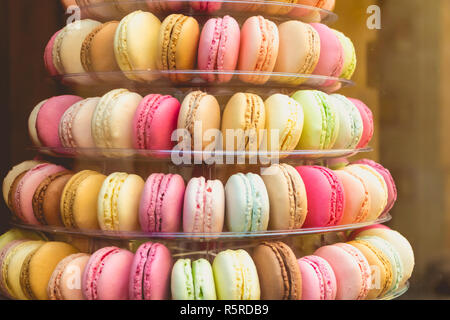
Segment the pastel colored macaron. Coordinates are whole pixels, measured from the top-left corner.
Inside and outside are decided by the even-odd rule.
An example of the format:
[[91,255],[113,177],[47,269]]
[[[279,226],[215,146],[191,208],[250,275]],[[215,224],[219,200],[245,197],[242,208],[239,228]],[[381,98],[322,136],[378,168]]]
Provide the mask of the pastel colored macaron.
[[[238,59],[240,43],[240,30],[239,25],[235,19],[227,15],[222,18],[212,18],[206,22],[202,30],[199,42],[198,55],[198,69],[206,71],[217,71],[221,72],[226,71],[230,72],[235,71]],[[210,82],[214,81],[223,82],[229,82],[233,76],[233,73],[225,74],[217,74],[217,76],[213,73],[206,73],[201,75],[202,78]]]
[[139,230],[139,205],[145,182],[141,177],[134,174],[116,172],[108,176],[103,183],[98,196],[97,209],[98,222],[102,230],[115,231],[135,231]]
[[183,231],[190,233],[215,233],[222,232],[224,223],[225,205],[225,191],[222,182],[219,180],[207,180],[203,177],[198,178],[192,178],[187,185],[185,193],[183,209]]
[[355,149],[360,141],[363,133],[363,123],[361,115],[358,110],[352,102],[344,96],[338,94],[334,94],[329,96],[329,98],[336,107],[337,112],[339,115],[339,129],[337,138],[335,143],[333,146],[334,149]]
[[267,230],[269,219],[269,199],[264,181],[259,175],[251,173],[245,174],[239,173],[230,177],[227,182],[225,188],[226,210],[226,221],[227,229],[232,232],[254,232]]
[[[319,60],[321,49],[319,35],[315,29],[308,24],[296,20],[292,20],[283,23],[278,26],[280,40],[277,60],[274,68],[274,72],[287,73],[310,74],[314,71]],[[293,84],[301,84],[306,80],[305,78],[285,77],[276,77],[277,81]]]
[[[162,22],[159,37],[157,43],[157,65],[159,70],[165,71],[188,70],[193,70],[195,66],[200,33],[200,29],[197,20],[192,17],[185,16],[181,14],[171,14]],[[175,82],[179,82],[188,81],[192,75],[180,73],[169,73],[168,76],[170,80]]]
[[99,193],[106,176],[97,172],[89,170],[83,170],[72,176],[65,186],[61,193],[60,206],[60,218],[64,226],[68,228],[78,229],[95,230],[99,229],[97,206],[98,198]]
[[342,169],[363,180],[367,188],[369,194],[370,200],[370,206],[369,213],[366,220],[369,221],[373,221],[377,220],[384,211],[386,207],[388,198],[388,192],[386,183],[381,174],[371,167],[367,165],[359,164],[355,164],[346,167]]
[[152,80],[156,77],[153,75],[131,73],[133,71],[152,71],[157,69],[157,46],[161,23],[156,16],[149,12],[144,12],[139,10],[131,13],[122,19],[116,30],[114,41],[114,50],[117,63],[122,71],[124,71],[126,76],[132,80]]
[[[255,16],[247,19],[244,23],[241,30],[241,40],[238,64],[238,70],[243,71],[238,77],[244,82],[256,84],[265,84],[269,79],[271,74],[257,74],[260,73],[271,73],[274,69],[278,54],[279,46],[279,36],[277,26],[271,21],[261,16]],[[256,74],[247,74],[244,72],[253,72]]]
[[88,98],[80,101],[74,104],[65,111],[60,120],[59,125],[59,138],[63,147],[68,148],[74,148],[91,149],[96,147],[91,132],[91,124],[94,111],[101,98],[95,97],[97,98]]
[[73,22],[64,27],[58,34],[55,39],[52,52],[54,65],[59,74],[76,74],[85,72],[81,60],[81,50],[83,42],[88,35],[96,28],[102,24],[97,21],[89,19],[84,19]]
[[363,131],[362,136],[359,143],[358,142],[357,148],[363,148],[367,147],[373,136],[374,132],[374,121],[372,112],[369,107],[368,107],[360,100],[352,98],[348,98],[357,108],[362,118],[363,124]]
[[345,203],[344,192],[342,184],[334,172],[328,168],[316,166],[301,166],[296,168],[304,182],[308,201],[308,213],[303,227],[308,228],[333,226],[335,225],[339,225],[343,216]]
[[292,98],[296,100],[303,108],[304,118],[304,124],[302,134],[296,149],[302,150],[322,150],[331,149],[334,145],[338,136],[339,130],[339,115],[335,107],[331,102],[327,94],[319,91],[311,90],[300,90],[293,94]]
[[244,250],[227,250],[219,253],[215,258],[213,262],[213,270],[217,296],[219,300],[259,300],[261,295],[258,273],[254,262],[249,254]]
[[267,151],[276,151],[289,152],[295,149],[300,139],[303,130],[304,118],[302,106],[295,100],[283,94],[274,94],[264,101],[265,106],[266,122],[265,128],[267,133],[266,148]]
[[133,123],[134,115],[139,104],[142,100],[142,96],[136,93],[131,92],[126,89],[116,89],[109,92],[102,97],[95,108],[92,118],[91,131],[94,142],[97,148],[120,148],[129,149],[133,148]]
[[[354,230],[347,235],[347,240],[350,241],[355,240],[360,234],[364,235],[367,233],[362,233],[373,229],[382,229],[391,230],[389,227],[383,224],[372,224],[368,226],[367,226]],[[372,235],[372,233],[368,233],[368,235]]]
[[175,264],[172,270],[171,281],[171,286],[172,298],[175,300],[215,300],[217,299],[212,266],[206,259],[199,259],[191,262],[191,259],[179,259]]
[[12,201],[11,201],[13,210],[17,217],[27,224],[40,225],[40,223],[36,218],[33,209],[33,198],[36,191],[41,182],[49,176],[66,170],[63,167],[47,163],[42,163],[34,167],[25,173],[17,183],[17,185],[12,196]]
[[361,300],[365,299],[369,291],[371,282],[371,273],[370,266],[366,258],[357,248],[345,243],[337,243],[339,244],[330,245],[322,247],[315,251],[314,255],[321,257],[327,261],[333,269],[336,279],[337,284],[336,297],[337,300]]
[[262,178],[266,186],[268,194],[270,206],[270,211],[269,230],[285,230],[300,229],[303,225],[307,215],[308,205],[307,195],[304,183],[298,171],[293,167],[287,164],[274,164],[262,173]]
[[190,1],[189,3],[191,7],[192,8],[197,11],[200,11],[208,13],[212,13],[217,11],[221,9],[222,5],[222,1],[207,1],[204,0],[200,1]]
[[59,136],[59,124],[62,117],[66,111],[68,109],[74,104],[82,100],[81,97],[70,95],[64,95],[62,96],[56,96],[42,102],[35,106],[30,115],[28,121],[28,129],[31,140],[36,147],[45,147],[58,148],[62,146]]
[[143,244],[138,249],[131,264],[129,287],[129,296],[131,300],[165,300],[169,299],[170,293],[170,280],[173,261],[169,250],[163,244],[148,242]]
[[263,101],[260,96],[250,93],[242,93],[241,92],[233,95],[228,102],[224,110],[222,118],[222,133],[224,141],[223,146],[224,150],[231,151],[258,151],[261,145],[263,136],[262,131],[265,127],[266,119],[265,106]]
[[134,256],[130,251],[116,247],[105,247],[92,254],[84,270],[82,280],[82,289],[83,295],[86,300],[129,300],[129,279],[133,262]]
[[139,208],[139,219],[142,230],[148,232],[176,232],[180,231],[182,216],[182,212],[185,189],[185,184],[183,179],[180,175],[172,174],[151,174],[147,180],[143,190]]
[[51,38],[47,44],[44,51],[44,61],[46,69],[50,76],[55,76],[59,75],[59,73],[57,69],[53,60],[53,48],[55,44],[55,40],[58,35],[61,31],[62,30],[58,30]]
[[331,30],[335,33],[339,40],[343,49],[343,66],[342,71],[339,77],[345,79],[351,79],[356,69],[357,59],[356,55],[355,48],[352,41],[345,35],[341,32],[333,29]]
[[36,189],[32,201],[33,211],[36,218],[41,225],[60,226],[64,226],[61,220],[60,207],[60,201],[63,190],[66,184],[74,174],[70,171],[61,171],[54,174],[50,175],[43,179]]
[[172,134],[177,128],[178,119],[181,106],[178,100],[168,95],[164,96],[157,94],[150,94],[143,98],[136,110],[133,121],[133,146],[135,149],[154,150],[171,150],[173,146],[171,138]]
[[309,255],[311,256],[306,256],[298,260],[298,264],[300,269],[302,280],[302,300],[336,300],[337,284],[335,275],[333,270],[327,261],[319,256]]
[[13,228],[4,233],[5,234],[0,235],[0,250],[1,250],[12,241],[21,240],[45,240],[47,239],[44,234],[37,232],[21,229]]
[[55,268],[50,278],[47,289],[47,294],[50,300],[84,300],[81,288],[82,275],[90,257],[90,255],[83,253],[79,253],[70,255],[60,261]]
[[177,128],[183,130],[184,132],[182,136],[183,145],[189,150],[201,151],[207,148],[208,150],[213,149],[218,142],[211,138],[207,138],[206,132],[212,129],[216,130],[220,130],[221,112],[219,104],[216,98],[213,96],[201,91],[193,91],[186,96],[182,103],[177,122]]
[[254,249],[252,257],[257,269],[260,282],[261,296],[261,300],[301,300],[302,296],[302,276],[294,253],[286,244],[280,241],[273,242],[263,242]]
[[384,167],[380,164],[368,159],[363,159],[355,162],[355,164],[363,164],[368,165],[375,169],[376,171],[382,175],[387,185],[388,197],[386,208],[385,207],[384,212],[389,212],[393,207],[397,199],[397,190],[395,182],[389,170]]

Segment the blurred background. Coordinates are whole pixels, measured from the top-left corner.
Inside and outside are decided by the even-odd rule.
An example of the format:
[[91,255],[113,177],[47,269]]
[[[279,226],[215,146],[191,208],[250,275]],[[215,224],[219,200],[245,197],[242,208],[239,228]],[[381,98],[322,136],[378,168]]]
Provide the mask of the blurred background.
[[[416,266],[411,282],[411,288],[402,299],[450,299],[450,145],[450,36],[450,0],[382,0],[337,0],[336,9],[339,19],[332,27],[342,31],[352,39],[357,50],[358,66],[354,79],[356,87],[343,89],[340,93],[358,98],[366,102],[374,113],[376,125],[374,139],[371,145],[374,151],[368,156],[390,169],[396,181],[399,194],[397,203],[391,213],[394,218],[388,225],[408,238],[414,248],[416,259]],[[36,155],[29,147],[26,119],[34,106],[39,102],[51,96],[70,92],[47,76],[42,58],[46,43],[53,33],[65,24],[64,9],[59,0],[2,0],[0,6],[0,28],[3,40],[0,44],[0,60],[2,76],[0,83],[0,94],[3,99],[0,120],[0,145],[2,152],[0,159],[0,173],[3,178],[11,166]],[[378,5],[381,9],[381,30],[370,30],[366,25],[369,15],[366,9],[371,5]],[[0,207],[0,232],[8,228],[9,212],[2,200]]]

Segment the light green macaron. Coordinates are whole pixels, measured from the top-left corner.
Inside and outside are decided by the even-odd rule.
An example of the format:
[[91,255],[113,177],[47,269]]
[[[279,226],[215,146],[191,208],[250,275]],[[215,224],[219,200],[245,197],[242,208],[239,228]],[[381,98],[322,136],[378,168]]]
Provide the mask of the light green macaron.
[[192,265],[190,259],[179,259],[173,266],[171,278],[171,286],[172,298],[175,300],[217,300],[213,273],[211,265],[206,259],[200,259],[192,262]]
[[37,232],[13,228],[0,236],[0,251],[9,243],[15,240],[48,240],[45,236],[44,234]]
[[341,32],[336,30],[333,30],[340,42],[343,48],[344,56],[344,62],[342,72],[339,78],[347,79],[351,79],[355,71],[357,63],[357,60],[355,48],[351,39],[346,36]]
[[333,147],[335,149],[354,149],[358,144],[362,136],[363,130],[363,123],[362,118],[360,113],[354,104],[348,99],[344,96],[339,94],[334,94],[329,96],[330,101],[334,104],[339,114],[339,119],[340,123],[338,136],[335,143]]
[[339,130],[339,115],[336,108],[330,100],[329,96],[322,92],[314,90],[300,90],[293,94],[292,98],[299,102],[303,109],[304,117],[304,125],[302,134],[296,148],[298,150],[324,150],[331,149],[334,145],[338,136]]

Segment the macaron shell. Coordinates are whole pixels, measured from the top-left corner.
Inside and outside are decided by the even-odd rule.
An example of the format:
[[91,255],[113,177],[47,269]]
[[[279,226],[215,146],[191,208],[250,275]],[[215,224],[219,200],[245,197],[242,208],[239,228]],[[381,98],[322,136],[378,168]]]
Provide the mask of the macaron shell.
[[298,260],[298,264],[301,272],[302,282],[302,300],[335,300],[337,287],[334,271],[326,260],[318,256],[306,256]]
[[196,300],[216,300],[217,298],[212,267],[208,260],[201,259],[193,261],[192,265],[193,279],[195,292],[195,296]]
[[46,240],[46,237],[42,234],[37,232],[21,229],[13,228],[6,232],[1,235],[0,236],[0,251],[7,245],[11,242],[13,241],[20,240]]
[[338,38],[342,46],[343,50],[343,55],[344,61],[342,71],[340,77],[346,79],[351,79],[355,71],[357,62],[356,54],[354,46],[351,40],[341,32],[333,29],[332,30]]
[[53,35],[47,44],[44,51],[44,60],[45,66],[50,76],[56,76],[59,74],[53,62],[53,49],[55,42],[56,37],[57,37],[61,30],[59,30]]
[[29,116],[28,121],[28,131],[30,139],[35,147],[41,147],[42,145],[41,141],[39,139],[36,126],[37,118],[38,115],[41,108],[47,101],[48,100],[43,100],[33,108],[33,109]]
[[172,300],[195,300],[195,292],[193,278],[193,274],[190,259],[179,259],[174,265],[172,270],[171,277],[171,284]]
[[372,111],[361,101],[357,99],[352,98],[348,98],[357,108],[362,118],[363,124],[363,131],[361,139],[358,144],[356,148],[363,148],[367,147],[373,136],[374,132],[374,123]]
[[8,284],[8,279],[9,267],[11,256],[15,254],[15,248],[26,240],[14,240],[4,245],[0,251],[0,293],[7,298],[12,299],[18,299],[14,295],[14,291],[10,284]]

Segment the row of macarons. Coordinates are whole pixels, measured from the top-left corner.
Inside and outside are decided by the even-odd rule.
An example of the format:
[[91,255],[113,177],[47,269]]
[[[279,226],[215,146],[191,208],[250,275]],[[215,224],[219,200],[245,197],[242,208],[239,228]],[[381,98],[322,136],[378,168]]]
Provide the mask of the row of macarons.
[[[298,77],[293,74],[309,74],[350,79],[356,69],[356,52],[351,40],[342,33],[319,23],[309,24],[294,20],[284,22],[279,25],[261,16],[254,16],[247,19],[241,27],[233,17],[212,18],[205,23],[201,31],[199,24],[195,18],[177,14],[170,15],[162,22],[150,12],[136,11],[121,20],[104,23],[88,19],[81,20],[70,24],[54,34],[46,47],[44,55],[45,65],[51,75],[58,75],[108,72],[97,79],[108,81],[116,81],[121,74],[108,73],[124,71],[123,75],[132,80],[150,81],[159,78],[159,72],[149,74],[148,71],[171,71],[164,75],[174,82],[187,82],[193,77],[192,70],[198,69],[198,76],[209,82],[229,82],[232,78],[236,70],[241,81],[253,84],[265,84],[271,77],[271,73],[274,72],[272,79],[279,82],[298,85],[306,81],[307,77]],[[327,87],[338,85],[335,80],[309,79],[307,84]]]
[[135,253],[115,246],[103,247],[92,254],[80,253],[75,247],[63,242],[46,242],[35,238],[9,241],[0,250],[0,291],[6,296],[14,299],[69,300],[162,300],[167,299],[184,300],[357,300],[381,298],[402,288],[412,274],[414,266],[414,255],[410,242],[399,233],[381,225],[377,225],[350,233],[349,242],[332,244],[320,248],[311,255],[297,258],[291,248],[282,241],[262,242],[247,250],[227,250],[219,252],[210,264],[208,253],[204,253],[204,258],[196,259],[188,253],[178,260],[164,244],[147,241],[138,247]]
[[115,89],[100,97],[84,99],[72,95],[57,96],[43,101],[35,106],[29,117],[28,124],[30,136],[34,146],[52,148],[63,153],[74,152],[63,148],[73,148],[82,153],[87,153],[95,148],[102,149],[170,150],[174,148],[195,151],[207,150],[289,152],[296,150],[354,149],[367,147],[374,133],[373,113],[362,101],[337,94],[330,95],[316,90],[299,90],[290,97],[282,94],[273,94],[264,101],[259,95],[248,93],[236,93],[228,101],[222,111],[219,102],[214,96],[201,91],[194,91],[186,95],[182,102],[169,95],[150,94],[145,97],[125,89]]
[[277,0],[280,4],[271,4],[270,0],[224,1],[219,0],[213,1],[191,1],[187,0],[177,1],[147,0],[137,0],[133,1],[127,0],[63,0],[63,3],[66,7],[77,4],[88,17],[96,18],[101,20],[118,18],[137,10],[149,11],[157,13],[164,12],[178,12],[188,7],[197,12],[201,12],[211,14],[223,9],[229,11],[261,12],[273,15],[286,15],[300,18],[301,17],[313,19],[315,11],[304,7],[293,7],[297,5],[309,6],[326,10],[333,11],[335,6],[335,0],[326,0],[322,1],[312,0],[293,0],[285,1]]
[[3,184],[3,196],[8,206],[20,220],[27,224],[61,226],[68,228],[85,230],[162,232],[171,233],[182,231],[186,233],[257,232],[269,230],[295,230],[303,228],[316,228],[375,221],[392,208],[397,196],[395,184],[389,170],[370,160],[363,160],[336,170],[318,166],[300,166],[295,168],[286,164],[275,164],[263,170],[261,175],[250,173],[238,173],[230,176],[225,185],[219,180],[208,180],[203,177],[190,179],[188,183],[178,174],[152,173],[145,182],[139,175],[117,172],[107,176],[95,171],[85,170],[75,173],[55,164],[31,160],[23,162],[12,169],[5,178]]

